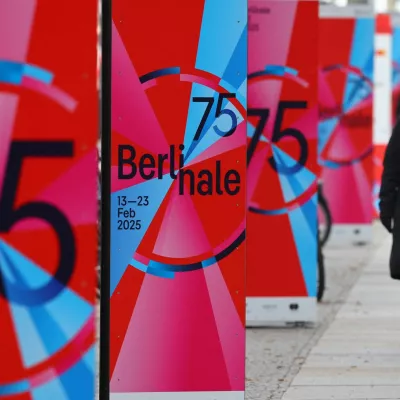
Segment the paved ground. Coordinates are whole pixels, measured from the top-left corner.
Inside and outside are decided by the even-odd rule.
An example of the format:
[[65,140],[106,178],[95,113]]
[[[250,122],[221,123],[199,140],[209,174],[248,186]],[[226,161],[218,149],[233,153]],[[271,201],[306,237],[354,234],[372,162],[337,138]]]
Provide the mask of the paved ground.
[[306,361],[283,398],[285,400],[364,399],[400,399],[400,290],[399,283],[390,279],[387,272],[387,256],[390,250],[390,239],[386,239],[369,262],[332,323],[311,351]]
[[[394,330],[400,331],[400,322],[389,321],[395,315],[400,316],[400,307],[396,308],[394,302],[400,303],[400,293],[395,297],[396,284],[388,278],[388,256],[390,239],[377,224],[374,228],[374,243],[370,246],[327,247],[324,251],[327,275],[327,289],[324,301],[319,307],[319,323],[311,328],[247,329],[247,376],[246,399],[250,400],[285,399],[283,400],[362,399],[377,398],[382,399],[383,388],[372,388],[375,397],[367,397],[370,385],[381,381],[388,385],[395,380],[400,386],[400,334],[395,338]],[[364,361],[368,362],[371,360],[363,358],[363,350],[367,351],[372,346],[375,352],[383,351],[376,339],[385,328],[392,330],[385,337],[393,350],[399,354],[398,364],[387,355],[391,350],[385,347],[386,355],[371,361],[374,368],[366,372],[362,370],[359,374],[355,372]],[[394,371],[384,377],[373,379],[378,361]],[[400,388],[389,386],[388,399],[400,398]],[[390,291],[391,307],[382,301],[382,291]],[[332,385],[341,384],[337,389],[339,397],[331,397],[336,392]],[[386,314],[385,326],[380,325],[383,319]],[[357,284],[346,301],[350,291],[357,281]],[[377,330],[371,330],[371,325],[378,326]],[[357,381],[352,381],[353,376],[359,377]],[[377,319],[368,320],[369,315]],[[343,357],[353,353],[358,355]],[[399,397],[389,397],[395,393]],[[352,383],[354,386],[344,386]],[[372,264],[365,266],[372,260]]]

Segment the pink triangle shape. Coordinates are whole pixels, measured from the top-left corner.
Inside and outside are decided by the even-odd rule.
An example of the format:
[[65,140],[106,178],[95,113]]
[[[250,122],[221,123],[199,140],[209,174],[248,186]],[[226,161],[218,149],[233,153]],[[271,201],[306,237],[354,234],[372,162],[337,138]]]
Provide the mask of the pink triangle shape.
[[247,145],[247,140],[246,136],[247,128],[246,121],[244,120],[239,124],[235,133],[231,136],[218,140],[212,145],[196,157],[186,165],[187,167],[192,165],[212,158],[219,155],[240,147]]
[[211,304],[203,270],[197,271],[176,274],[175,279],[164,279],[150,275],[146,276],[121,349],[111,381],[111,393],[203,391],[230,391],[231,387]]
[[149,100],[143,88],[117,29],[113,23],[112,30],[112,63],[113,67],[112,72],[112,127],[113,129],[133,142],[155,154],[168,154],[168,144]]
[[197,256],[211,251],[212,249],[192,200],[189,194],[179,195],[179,185],[175,183],[164,217],[154,249],[154,253],[168,257],[175,258],[183,258]]

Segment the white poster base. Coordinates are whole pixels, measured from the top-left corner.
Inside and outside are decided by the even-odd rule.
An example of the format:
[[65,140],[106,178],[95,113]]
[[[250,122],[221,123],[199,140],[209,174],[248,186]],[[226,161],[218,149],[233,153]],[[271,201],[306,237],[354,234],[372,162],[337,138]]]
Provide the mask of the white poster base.
[[372,227],[372,223],[370,224],[334,224],[332,227],[331,235],[328,241],[328,245],[338,246],[355,245],[363,245],[371,243],[373,234]]
[[276,323],[312,323],[316,322],[317,316],[317,303],[315,297],[247,297],[246,302],[246,326],[251,327],[270,326]]
[[244,392],[238,391],[222,391],[220,392],[168,392],[146,393],[110,393],[110,400],[244,400]]

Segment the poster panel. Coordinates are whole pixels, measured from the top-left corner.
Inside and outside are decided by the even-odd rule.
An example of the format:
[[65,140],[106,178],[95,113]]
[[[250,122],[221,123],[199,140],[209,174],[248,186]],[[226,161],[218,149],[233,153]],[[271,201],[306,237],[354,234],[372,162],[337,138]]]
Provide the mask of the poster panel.
[[246,312],[247,326],[263,325],[273,322],[314,321],[316,317],[317,225],[317,127],[318,119],[317,86],[318,1],[275,1],[249,0],[248,130],[248,166],[247,265],[246,285],[247,299]]
[[396,13],[391,15],[392,39],[392,46],[391,50],[392,60],[392,125],[393,127],[396,120],[396,108],[399,103],[400,99],[400,14]]
[[94,398],[95,378],[95,305],[97,252],[97,178],[96,143],[98,135],[98,94],[96,88],[96,32],[97,0],[59,2],[40,0],[1,0],[0,6],[0,399],[14,400],[85,400]]
[[376,18],[375,48],[374,61],[374,76],[373,119],[373,143],[374,147],[373,160],[373,209],[375,219],[379,214],[379,194],[383,169],[383,160],[387,144],[391,135],[392,125],[392,40],[391,18],[389,14],[378,14]]
[[331,240],[334,242],[347,244],[351,242],[365,243],[371,241],[373,212],[371,198],[373,178],[373,155],[372,132],[374,41],[375,24],[373,9],[359,4],[359,7],[321,7],[319,54],[319,141],[318,145],[319,161],[322,167],[322,179],[324,193],[328,201],[334,223]]
[[247,49],[247,0],[186,0],[141,2],[128,0],[112,0],[111,55],[103,51],[103,59],[111,57],[111,102],[110,106],[111,150],[108,167],[110,183],[110,279],[107,283],[109,292],[109,346],[104,345],[102,359],[109,362],[109,371],[102,371],[102,392],[106,398],[105,380],[109,380],[110,398],[114,400],[149,399],[208,399],[244,400],[245,326],[245,268],[246,145]]

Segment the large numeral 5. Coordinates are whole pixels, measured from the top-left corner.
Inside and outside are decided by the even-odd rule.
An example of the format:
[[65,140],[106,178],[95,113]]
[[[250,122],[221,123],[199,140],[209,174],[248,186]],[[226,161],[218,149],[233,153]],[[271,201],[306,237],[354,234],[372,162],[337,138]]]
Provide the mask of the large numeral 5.
[[[57,296],[69,282],[73,273],[75,262],[76,252],[74,234],[69,222],[62,212],[54,206],[44,202],[29,202],[18,207],[14,207],[18,185],[19,178],[22,170],[23,160],[28,157],[73,157],[73,141],[13,141],[11,146],[0,203],[0,232],[8,232],[20,221],[33,218],[40,219],[48,223],[54,230],[58,238],[60,249],[59,263],[53,277],[47,284],[35,289],[31,289],[24,283],[23,274],[16,270],[13,271],[16,283],[9,281],[8,286],[11,290],[7,291],[4,282],[5,276],[0,275],[0,294],[12,302],[27,306],[33,306],[47,302]],[[8,259],[7,255],[3,254],[4,261],[11,265],[13,261]]]
[[273,144],[284,138],[294,138],[298,142],[300,149],[300,153],[298,158],[293,166],[288,167],[282,164],[277,163],[273,156],[268,159],[273,169],[282,174],[288,175],[296,173],[304,167],[308,158],[308,143],[302,132],[294,128],[288,128],[281,130],[285,110],[296,109],[307,109],[307,102],[303,101],[280,101],[277,112],[272,139]]

